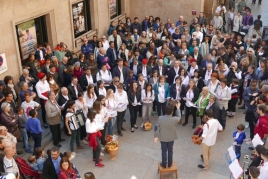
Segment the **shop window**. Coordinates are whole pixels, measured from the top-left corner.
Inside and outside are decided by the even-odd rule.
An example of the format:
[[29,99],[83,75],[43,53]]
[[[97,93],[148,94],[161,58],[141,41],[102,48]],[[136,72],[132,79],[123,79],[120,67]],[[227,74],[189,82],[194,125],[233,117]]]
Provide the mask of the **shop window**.
[[120,15],[121,15],[121,0],[109,0],[110,14],[110,19],[112,19]]
[[90,4],[89,0],[85,0],[72,4],[72,10],[74,33],[75,38],[76,38],[85,33],[91,30],[91,23],[90,8]]
[[18,39],[18,43],[20,52],[20,56],[22,61],[22,64],[24,64],[29,55],[29,54],[34,53],[37,47],[37,44],[41,44],[44,45],[44,43],[48,41],[46,23],[45,16],[43,16],[24,22],[15,26],[16,30]]

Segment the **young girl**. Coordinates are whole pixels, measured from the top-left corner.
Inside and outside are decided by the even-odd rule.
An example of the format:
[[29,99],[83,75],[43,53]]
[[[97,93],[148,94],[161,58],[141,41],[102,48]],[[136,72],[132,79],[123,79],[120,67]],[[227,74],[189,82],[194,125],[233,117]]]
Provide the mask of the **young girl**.
[[[79,99],[75,100],[75,107],[76,111],[79,110],[81,110],[83,112],[84,116],[85,117],[86,117],[88,112],[88,108],[85,102],[84,96],[83,92],[79,92],[78,94],[78,98]],[[81,126],[80,129],[80,139],[84,144],[88,144],[86,138],[87,134],[86,133],[85,126]]]
[[143,128],[145,123],[148,122],[150,122],[150,120],[152,109],[154,98],[154,93],[153,89],[152,84],[148,83],[145,88],[145,89],[142,90],[142,92],[141,99],[143,103],[142,108],[142,115],[143,123],[141,125],[142,129]]
[[107,108],[108,112],[110,115],[107,116],[112,117],[112,119],[108,121],[108,135],[113,135],[113,131],[114,125],[116,120],[117,112],[115,109],[117,108],[117,103],[115,98],[114,93],[112,89],[108,89],[107,94],[106,101],[105,99],[105,104]]
[[70,162],[69,159],[68,159],[64,157],[64,158],[61,159],[60,164],[60,171],[58,175],[59,179],[76,179],[77,176],[76,173],[72,167]]
[[195,82],[196,87],[197,87],[200,92],[202,91],[204,84],[203,77],[202,79],[201,73],[199,69],[195,69],[197,70],[194,70],[194,74],[193,78]]
[[[155,71],[154,69],[152,78],[149,79],[149,83],[152,84],[152,88],[154,89],[154,87],[158,82],[158,73],[156,69]],[[155,115],[156,113],[156,102],[154,99],[153,104],[153,108],[152,115]]]
[[166,101],[170,96],[170,91],[169,84],[165,82],[165,78],[166,79],[164,76],[160,76],[159,79],[159,83],[157,83],[154,87],[155,100],[157,101],[157,108],[158,116],[161,116],[161,109],[162,111],[162,115],[165,115],[166,113]]
[[138,83],[135,81],[134,80],[128,92],[129,109],[131,118],[130,117],[131,123],[131,131],[133,134],[134,130],[134,129],[138,129],[138,126],[136,124],[137,115],[139,106],[141,102],[141,92],[139,88],[138,87]]
[[75,115],[75,101],[73,100],[69,100],[66,105],[67,105],[68,108],[66,112],[65,120],[65,124],[68,130],[68,133],[71,134],[70,147],[71,153],[72,151],[73,156],[76,156],[76,153],[74,151],[74,142],[76,139],[77,149],[82,149],[86,148],[82,146],[80,144],[80,127],[77,129],[76,130],[73,122],[71,118],[71,116]]
[[125,130],[123,127],[123,122],[127,107],[128,103],[128,98],[127,94],[124,90],[123,87],[124,87],[122,83],[120,83],[117,88],[117,92],[115,94],[116,101],[119,106],[119,108],[117,110],[117,125],[118,135],[123,136],[122,131],[126,131]]
[[[171,97],[171,101],[176,101],[181,103],[180,107],[181,113],[184,109],[185,103],[182,99],[185,95],[185,87],[182,83],[182,81],[180,77],[178,75],[175,79],[175,83],[171,85],[170,95]],[[173,115],[177,114],[176,113],[177,108],[175,106],[174,109]],[[180,123],[181,125],[181,122]]]
[[72,153],[71,151],[66,151],[68,152],[64,152],[63,157],[68,159],[71,165],[71,166],[76,173],[76,179],[80,179],[81,177],[77,169],[73,163],[71,163],[72,158],[73,160]]
[[94,90],[94,86],[95,85],[91,84],[87,87],[87,90],[84,94],[85,101],[88,108],[91,108],[93,104],[93,103],[96,99],[97,98],[95,93]]
[[43,171],[43,168],[45,160],[44,156],[45,152],[43,148],[41,147],[37,147],[34,152],[36,158],[37,168],[38,166],[38,171],[41,172]]
[[93,147],[93,161],[95,161],[95,166],[100,167],[104,167],[104,164],[101,163],[102,159],[99,159],[100,155],[102,149],[101,148],[100,140],[99,140],[101,136],[101,131],[100,133],[101,128],[100,125],[99,127],[95,121],[95,118],[97,114],[97,112],[95,109],[91,108],[88,113],[86,123],[86,129],[87,133],[89,133],[88,139],[90,148],[91,147]]
[[97,94],[97,96],[102,95],[106,97],[106,93],[107,94],[105,87],[104,89],[104,85],[103,81],[99,80],[98,82],[97,80],[97,85],[95,89],[95,94]]

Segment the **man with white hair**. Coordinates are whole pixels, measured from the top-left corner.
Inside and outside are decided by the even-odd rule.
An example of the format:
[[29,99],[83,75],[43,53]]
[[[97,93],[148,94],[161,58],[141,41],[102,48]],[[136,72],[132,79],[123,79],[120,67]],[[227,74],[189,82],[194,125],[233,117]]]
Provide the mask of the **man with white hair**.
[[192,54],[190,55],[197,60],[197,65],[200,66],[201,66],[201,63],[203,59],[202,55],[199,53],[199,47],[194,47],[194,50]]
[[174,78],[179,75],[179,73],[181,62],[179,60],[175,60],[174,62],[174,66],[170,68],[170,70],[168,72],[168,77],[167,82],[170,84],[168,85],[172,85],[174,81]]
[[163,64],[163,59],[159,59],[158,63],[155,67],[154,65],[153,71],[157,71],[158,75],[159,76],[164,75],[162,76],[166,76],[168,72],[167,67],[167,66]]
[[20,96],[21,102],[24,102],[25,101],[24,96],[25,92],[28,92],[30,95],[32,100],[36,97],[36,93],[31,90],[26,82],[25,83],[24,81],[20,83],[21,91],[20,92]]
[[237,62],[232,62],[230,68],[228,69],[224,72],[224,76],[226,76],[227,80],[227,84],[229,87],[232,82],[232,79],[235,78],[240,79],[238,80],[242,79],[242,71],[240,71],[238,67]]
[[210,62],[208,62],[205,70],[203,74],[204,84],[207,85],[209,79],[210,80],[211,79],[211,75],[213,71],[213,64]]
[[19,79],[20,82],[24,81],[27,82],[30,89],[33,90],[34,86],[35,85],[37,81],[29,74],[29,70],[27,69],[23,69],[22,72],[22,74]]
[[182,26],[183,25],[184,17],[182,16],[180,16],[178,21],[176,23],[176,27]]

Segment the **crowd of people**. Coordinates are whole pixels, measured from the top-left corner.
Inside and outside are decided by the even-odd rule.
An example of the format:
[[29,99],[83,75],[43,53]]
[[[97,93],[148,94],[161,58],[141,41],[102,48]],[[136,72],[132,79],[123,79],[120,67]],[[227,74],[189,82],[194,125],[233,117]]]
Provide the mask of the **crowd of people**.
[[[189,115],[192,115],[192,129],[200,124],[204,125],[204,134],[199,138],[192,141],[195,143],[203,141],[202,146],[204,164],[197,166],[203,169],[208,169],[211,148],[215,143],[218,130],[224,131],[228,122],[226,118],[235,118],[236,107],[237,103],[245,110],[245,124],[239,125],[233,136],[236,154],[241,155],[241,146],[245,137],[244,128],[250,128],[250,137],[245,140],[249,145],[255,134],[259,135],[264,142],[268,135],[268,119],[267,115],[268,91],[268,68],[267,64],[268,50],[266,41],[262,40],[262,23],[260,15],[256,18],[251,15],[251,9],[241,0],[236,8],[231,5],[228,13],[223,3],[216,8],[215,15],[211,21],[205,18],[202,12],[189,25],[182,15],[178,21],[172,21],[170,17],[165,24],[159,17],[148,16],[140,23],[136,16],[133,23],[130,18],[126,18],[126,23],[121,22],[117,25],[112,21],[108,31],[108,36],[103,35],[100,40],[95,34],[92,40],[84,39],[80,55],[76,59],[68,49],[66,44],[62,42],[53,50],[48,42],[43,46],[39,44],[35,54],[30,54],[28,60],[23,66],[23,72],[19,79],[20,91],[11,75],[6,76],[0,83],[1,122],[0,131],[0,146],[2,155],[0,161],[0,172],[19,174],[18,165],[13,165],[15,156],[20,155],[24,151],[17,151],[16,144],[22,142],[26,152],[33,154],[28,160],[30,166],[37,172],[42,173],[43,178],[52,179],[80,178],[79,172],[70,160],[76,156],[75,149],[85,149],[84,143],[93,148],[93,159],[96,167],[104,167],[101,157],[103,148],[106,144],[106,136],[113,136],[116,127],[116,134],[122,137],[127,128],[124,124],[127,108],[130,114],[130,130],[133,134],[139,127],[144,128],[153,115],[161,116],[172,115],[183,120],[178,120],[180,125],[185,126],[189,123]],[[250,168],[248,172],[259,173],[259,179],[265,178],[268,174],[268,141],[257,151],[257,158],[262,159],[254,163],[255,168],[263,163],[261,169]],[[50,129],[54,147],[47,152],[47,160],[41,145],[43,131],[42,126]],[[59,150],[61,143],[66,140],[62,138],[60,125],[63,120],[64,133],[71,138],[70,143],[70,150],[61,155]],[[35,142],[33,147],[28,144],[29,136]],[[42,123],[38,118],[38,111],[41,112]],[[40,65],[40,71],[36,67],[36,60]],[[159,119],[155,129],[159,132]],[[167,151],[171,144],[169,142],[164,150]],[[143,120],[140,124],[137,120],[138,116]],[[172,158],[168,163],[168,168],[172,163]],[[83,119],[77,122],[78,117]]]

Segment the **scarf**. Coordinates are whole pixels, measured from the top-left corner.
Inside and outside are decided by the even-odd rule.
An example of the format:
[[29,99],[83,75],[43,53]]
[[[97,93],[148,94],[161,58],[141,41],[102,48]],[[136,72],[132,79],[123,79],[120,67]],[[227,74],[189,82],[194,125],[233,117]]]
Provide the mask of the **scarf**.
[[9,86],[13,94],[14,98],[14,101],[17,97],[14,87],[14,84],[7,84],[8,88]]

